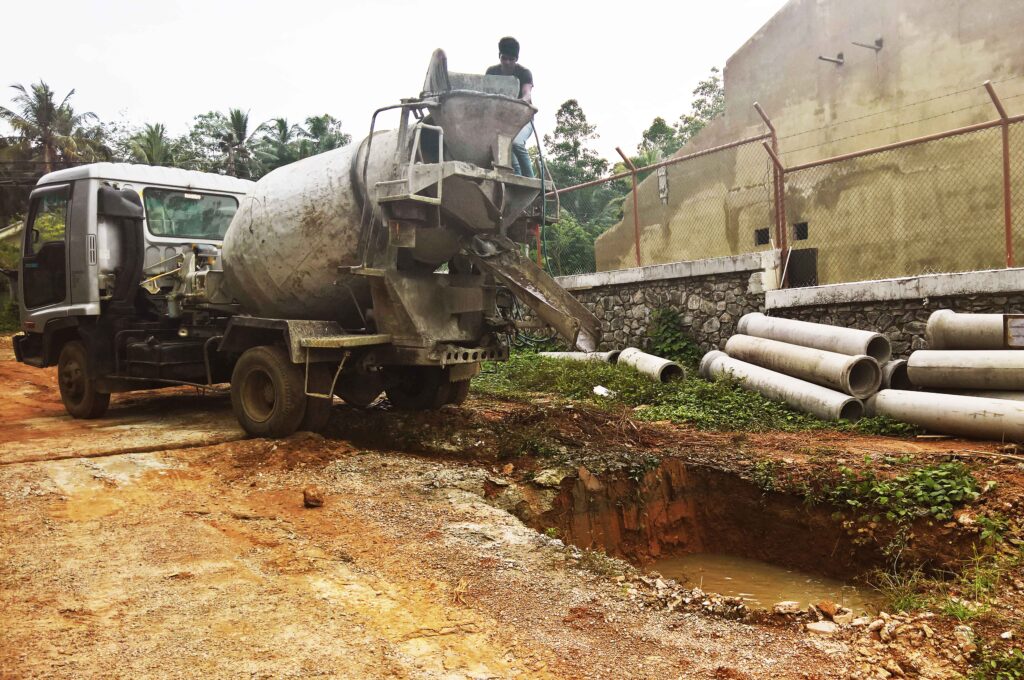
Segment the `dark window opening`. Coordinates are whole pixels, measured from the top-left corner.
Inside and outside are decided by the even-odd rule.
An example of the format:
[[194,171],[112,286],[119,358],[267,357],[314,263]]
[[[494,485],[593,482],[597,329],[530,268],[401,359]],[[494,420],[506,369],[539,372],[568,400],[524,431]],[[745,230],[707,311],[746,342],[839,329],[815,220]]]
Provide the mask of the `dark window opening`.
[[794,224],[794,236],[795,240],[808,240],[808,222],[799,222]]
[[770,235],[769,228],[762,228],[760,229],[755,229],[754,234],[754,242],[755,246],[769,245],[770,241]]

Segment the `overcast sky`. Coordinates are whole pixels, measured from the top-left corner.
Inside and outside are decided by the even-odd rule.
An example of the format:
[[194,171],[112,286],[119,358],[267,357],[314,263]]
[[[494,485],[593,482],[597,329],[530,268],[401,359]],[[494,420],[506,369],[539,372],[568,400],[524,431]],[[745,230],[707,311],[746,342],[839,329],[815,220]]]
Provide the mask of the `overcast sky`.
[[[61,96],[74,87],[76,110],[94,112],[106,122],[123,118],[133,123],[163,122],[174,135],[185,131],[194,114],[236,107],[248,110],[253,124],[281,115],[296,123],[311,114],[330,113],[343,120],[345,130],[357,140],[366,135],[373,109],[419,94],[432,49],[445,48],[451,71],[480,72],[497,61],[497,39],[512,34],[522,43],[520,63],[534,71],[539,132],[550,133],[559,104],[575,97],[601,136],[595,147],[606,157],[615,159],[615,145],[633,153],[643,130],[659,115],[671,121],[687,110],[694,87],[714,66],[723,67],[727,58],[782,6],[785,0],[653,1],[603,3],[556,0],[505,2],[382,0],[357,2],[170,0],[6,2],[0,10],[5,35],[0,43],[0,86],[44,80]],[[12,90],[0,88],[0,104],[9,106]]]

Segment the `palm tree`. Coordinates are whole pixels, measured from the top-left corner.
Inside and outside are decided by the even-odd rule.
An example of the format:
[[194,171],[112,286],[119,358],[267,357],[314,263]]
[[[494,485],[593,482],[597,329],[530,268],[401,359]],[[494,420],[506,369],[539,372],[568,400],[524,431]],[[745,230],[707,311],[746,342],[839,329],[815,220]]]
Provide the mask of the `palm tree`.
[[97,119],[96,115],[90,112],[76,114],[69,101],[76,90],[72,89],[57,105],[53,90],[45,83],[41,81],[26,88],[21,84],[11,85],[19,93],[12,98],[18,111],[0,106],[0,119],[5,120],[23,139],[31,145],[35,156],[41,160],[44,172],[50,172],[59,160],[71,161],[92,155],[95,140],[91,140],[84,124]]
[[248,112],[233,108],[228,111],[227,123],[219,142],[220,150],[225,153],[227,158],[226,169],[229,175],[249,179],[258,173],[258,161],[254,156],[252,149],[255,136],[264,128],[263,123],[250,133]]
[[257,154],[260,161],[269,171],[298,160],[300,156],[298,138],[305,132],[297,125],[290,125],[285,117],[271,120],[265,127],[266,131],[260,140],[257,149]]
[[130,141],[130,149],[132,157],[136,162],[155,166],[170,166],[174,164],[174,159],[169,140],[166,135],[166,130],[164,124],[146,124],[143,130],[132,137]]
[[300,145],[300,159],[344,146],[351,142],[351,135],[341,131],[341,121],[328,114],[324,114],[320,116],[311,116],[306,119],[306,128],[300,131],[305,138]]

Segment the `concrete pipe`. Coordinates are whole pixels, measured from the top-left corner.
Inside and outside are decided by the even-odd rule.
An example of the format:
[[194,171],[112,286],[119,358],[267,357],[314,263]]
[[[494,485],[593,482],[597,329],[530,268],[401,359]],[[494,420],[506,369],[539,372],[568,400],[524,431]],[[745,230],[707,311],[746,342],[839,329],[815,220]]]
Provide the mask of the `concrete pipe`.
[[957,390],[949,392],[963,396],[968,396],[1015,401],[1024,401],[1024,392],[1018,391],[992,390]]
[[700,365],[700,374],[709,380],[721,377],[731,377],[742,382],[742,388],[757,392],[769,399],[785,403],[792,408],[809,413],[824,420],[843,420],[856,421],[863,416],[863,406],[861,401],[846,394],[790,376],[732,358],[720,351],[712,351],[704,356]]
[[544,357],[561,360],[599,362],[616,363],[620,352],[619,350],[604,352],[539,352],[538,355]]
[[908,374],[911,382],[916,386],[931,388],[942,388],[980,390],[1024,390],[1024,352],[1016,350],[920,350],[912,353],[908,361]]
[[875,332],[767,316],[761,313],[749,313],[740,318],[736,333],[770,339],[797,345],[848,355],[869,355],[881,364],[891,358],[891,348],[888,339],[884,336]]
[[899,390],[884,390],[867,400],[867,411],[869,415],[882,415],[921,427],[933,432],[1000,441],[1024,441],[1024,404],[1014,401],[959,395]]
[[790,344],[774,340],[744,335],[734,335],[726,342],[725,351],[730,357],[849,394],[855,397],[864,398],[879,390],[881,373],[877,360],[867,355],[853,356]]
[[933,312],[927,322],[925,336],[929,349],[934,350],[978,350],[982,349],[997,350],[1004,348],[1003,314],[962,314],[946,309]]
[[665,382],[672,380],[679,380],[685,378],[685,370],[675,362],[643,352],[635,347],[622,350],[618,357],[617,363],[632,367],[639,372]]
[[907,361],[901,359],[886,362],[880,366],[881,370],[881,389],[887,389],[911,390],[915,388],[909,378],[907,368]]

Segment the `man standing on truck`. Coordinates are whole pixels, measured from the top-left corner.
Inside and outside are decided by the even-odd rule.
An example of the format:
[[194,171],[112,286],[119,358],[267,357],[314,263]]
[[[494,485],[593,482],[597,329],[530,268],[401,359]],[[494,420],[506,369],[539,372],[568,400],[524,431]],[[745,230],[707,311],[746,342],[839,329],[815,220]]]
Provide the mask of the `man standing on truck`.
[[[512,75],[516,77],[520,84],[519,98],[532,104],[533,77],[530,70],[518,64],[520,45],[514,37],[503,37],[498,41],[500,64],[489,67],[486,71],[486,75]],[[513,170],[516,174],[528,177],[534,177],[532,164],[525,144],[533,132],[533,126],[531,121],[522,129],[513,141],[512,150],[512,162]]]

